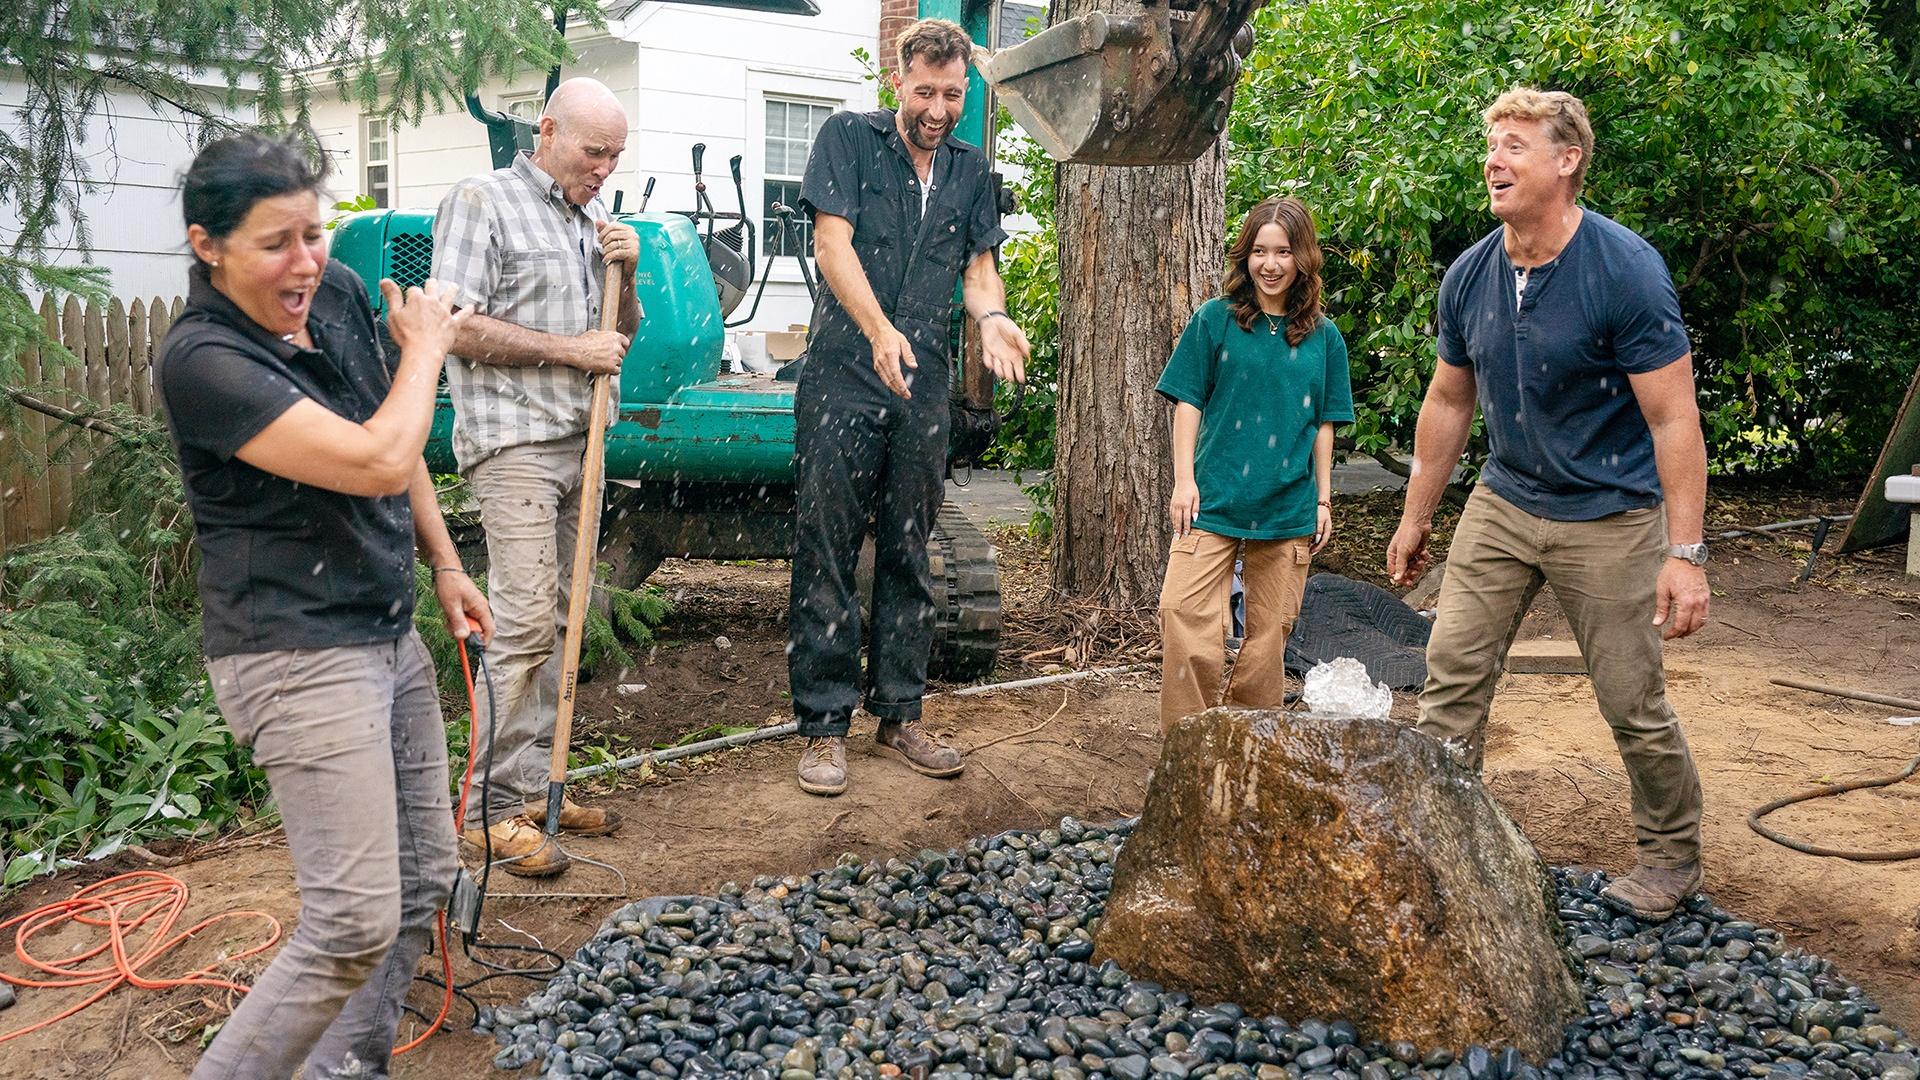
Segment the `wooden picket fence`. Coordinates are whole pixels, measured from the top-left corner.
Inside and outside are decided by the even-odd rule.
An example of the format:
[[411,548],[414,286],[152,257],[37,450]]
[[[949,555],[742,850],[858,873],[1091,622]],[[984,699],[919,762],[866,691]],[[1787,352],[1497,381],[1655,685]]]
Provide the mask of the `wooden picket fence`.
[[[42,299],[39,313],[48,336],[60,341],[79,361],[77,365],[30,349],[21,357],[25,378],[17,389],[56,406],[82,413],[114,404],[148,416],[157,410],[152,380],[152,362],[168,329],[183,310],[184,298],[112,299],[103,307],[69,296],[58,306],[51,296]],[[0,429],[0,553],[55,533],[70,522],[76,484],[98,451],[101,436],[24,407],[15,426]],[[50,452],[60,460],[48,467]]]

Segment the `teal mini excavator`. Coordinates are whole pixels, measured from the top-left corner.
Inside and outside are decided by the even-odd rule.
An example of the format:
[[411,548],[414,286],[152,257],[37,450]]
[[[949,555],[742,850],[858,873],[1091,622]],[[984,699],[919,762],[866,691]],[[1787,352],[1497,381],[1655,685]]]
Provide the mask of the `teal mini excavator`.
[[[607,489],[599,555],[617,586],[634,587],[665,558],[733,559],[787,557],[792,548],[794,416],[791,371],[765,376],[724,371],[725,329],[753,317],[729,318],[750,292],[760,239],[740,186],[740,158],[731,160],[738,212],[716,211],[701,177],[703,147],[694,146],[695,209],[624,214],[617,197],[612,211],[641,237],[635,288],[645,316],[632,340],[618,383],[617,420],[606,436]],[[1135,16],[1091,15],[1057,25],[998,55],[984,49],[1000,19],[1000,0],[921,0],[920,14],[958,21],[979,44],[958,137],[991,150],[989,122],[996,100],[1058,160],[1102,164],[1160,164],[1193,159],[1219,132],[1252,32],[1246,21],[1262,0],[1144,0]],[[949,502],[939,513],[929,552],[938,610],[930,674],[965,682],[991,673],[1000,638],[999,584],[993,552],[985,537]],[[372,283],[388,277],[404,288],[424,281],[431,268],[433,210],[380,210],[351,215],[335,231],[331,254]],[[951,468],[976,461],[994,433],[993,388],[957,301],[954,310]],[[468,111],[488,129],[493,168],[506,166],[520,149],[532,149],[536,132],[528,122],[488,110],[469,95]],[[442,388],[427,454],[435,471],[452,471],[452,407]],[[674,0],[678,2],[804,15],[818,14],[814,0]],[[472,558],[477,530],[458,529]],[[778,207],[780,228],[795,227],[792,211]],[[558,83],[558,69],[548,74],[547,93]],[[802,257],[803,280],[818,288]]]

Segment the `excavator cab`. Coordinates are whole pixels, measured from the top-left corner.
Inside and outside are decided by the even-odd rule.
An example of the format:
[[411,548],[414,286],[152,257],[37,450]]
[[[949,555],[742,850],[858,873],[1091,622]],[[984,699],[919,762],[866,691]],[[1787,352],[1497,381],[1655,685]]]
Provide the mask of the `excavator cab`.
[[975,66],[1015,121],[1055,159],[1065,163],[1112,165],[1164,165],[1189,163],[1213,144],[1225,126],[1243,58],[1253,49],[1253,30],[1249,20],[1265,0],[1141,0],[1138,14],[1091,13],[1056,25],[1015,46],[993,53],[976,49]]

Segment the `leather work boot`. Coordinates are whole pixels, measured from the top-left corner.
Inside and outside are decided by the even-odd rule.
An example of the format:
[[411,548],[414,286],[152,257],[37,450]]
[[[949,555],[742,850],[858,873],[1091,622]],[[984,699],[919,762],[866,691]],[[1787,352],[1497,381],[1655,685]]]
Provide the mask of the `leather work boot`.
[[946,778],[958,775],[964,768],[964,761],[959,751],[942,743],[922,730],[917,723],[892,723],[882,722],[876,734],[876,741],[878,745],[899,755],[913,770],[929,777]]
[[1637,866],[1630,874],[1613,880],[1601,893],[1602,898],[1613,906],[1649,921],[1661,921],[1672,915],[1682,901],[1699,890],[1703,880],[1702,863],[1695,861],[1679,868]]
[[809,738],[799,762],[798,771],[799,786],[806,793],[823,796],[835,796],[845,791],[847,785],[846,772],[846,737]]
[[[563,794],[559,829],[564,832],[582,836],[601,836],[613,834],[620,826],[622,819],[616,812],[607,809],[583,807]],[[525,805],[525,816],[539,826],[545,826],[546,804],[530,802]]]
[[489,843],[494,866],[520,877],[549,877],[563,872],[569,867],[569,857],[529,817],[522,815],[503,820],[485,829],[471,828],[464,830],[461,836],[462,852],[484,860]]

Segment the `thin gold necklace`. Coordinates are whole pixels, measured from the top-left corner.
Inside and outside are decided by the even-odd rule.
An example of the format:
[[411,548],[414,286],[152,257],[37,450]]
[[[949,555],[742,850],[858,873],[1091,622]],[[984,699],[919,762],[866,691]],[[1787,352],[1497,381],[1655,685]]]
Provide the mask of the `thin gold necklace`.
[[1261,313],[1263,317],[1267,322],[1270,335],[1279,335],[1279,326],[1283,324],[1272,314],[1262,311]]

